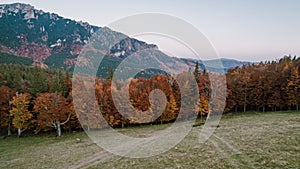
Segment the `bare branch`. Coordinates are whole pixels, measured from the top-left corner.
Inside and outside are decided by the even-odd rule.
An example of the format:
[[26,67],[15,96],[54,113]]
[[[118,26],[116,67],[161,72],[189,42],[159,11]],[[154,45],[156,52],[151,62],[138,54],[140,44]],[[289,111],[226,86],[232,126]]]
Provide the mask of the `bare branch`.
[[57,127],[54,121],[51,122],[54,128],[56,129]]
[[71,114],[70,112],[66,121],[60,124],[63,125],[65,124],[70,120]]

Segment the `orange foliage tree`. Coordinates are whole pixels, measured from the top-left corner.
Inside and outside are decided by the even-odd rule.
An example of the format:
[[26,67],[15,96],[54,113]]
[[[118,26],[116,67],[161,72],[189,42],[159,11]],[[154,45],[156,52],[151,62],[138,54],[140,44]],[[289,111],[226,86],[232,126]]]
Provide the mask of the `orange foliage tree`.
[[68,103],[66,98],[64,98],[61,94],[55,93],[42,93],[44,94],[39,94],[38,96],[34,102],[34,112],[38,113],[37,124],[38,124],[37,131],[38,132],[43,129],[44,130],[48,130],[50,126],[51,127],[55,128],[57,133],[57,136],[60,137],[61,135],[61,126],[67,123],[70,119],[71,114],[71,110],[70,103]]
[[1,86],[0,89],[0,124],[0,128],[7,128],[7,134],[8,136],[11,135],[11,117],[9,115],[9,110],[11,106],[9,102],[10,102],[16,92],[16,91],[6,86]]

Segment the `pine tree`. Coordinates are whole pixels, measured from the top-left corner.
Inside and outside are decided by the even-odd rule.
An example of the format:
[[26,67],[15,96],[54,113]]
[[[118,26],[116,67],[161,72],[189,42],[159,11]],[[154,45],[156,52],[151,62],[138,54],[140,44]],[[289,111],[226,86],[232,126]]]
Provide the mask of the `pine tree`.
[[33,71],[30,78],[30,85],[29,90],[31,95],[36,96],[40,93],[44,93],[48,91],[48,85],[47,74],[41,69],[37,67],[36,66],[33,70]]
[[107,78],[108,80],[113,78],[114,72],[113,68],[111,66],[106,76],[106,80]]
[[193,73],[197,82],[198,82],[198,77],[200,74],[199,65],[198,61],[195,66],[194,72]]

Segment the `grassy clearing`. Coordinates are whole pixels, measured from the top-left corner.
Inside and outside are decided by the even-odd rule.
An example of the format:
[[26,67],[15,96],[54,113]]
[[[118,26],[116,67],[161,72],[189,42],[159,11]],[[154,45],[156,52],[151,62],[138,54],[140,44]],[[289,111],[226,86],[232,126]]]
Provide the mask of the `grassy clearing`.
[[[133,159],[116,156],[106,152],[93,143],[83,132],[65,135],[60,139],[53,136],[45,136],[27,137],[19,139],[12,137],[0,140],[0,168],[300,168],[300,112],[282,112],[260,113],[252,112],[248,113],[223,116],[217,129],[209,140],[202,144],[199,143],[198,136],[203,125],[195,126],[187,137],[175,147],[163,154],[149,158],[139,159]],[[123,129],[118,131],[129,136],[140,137],[148,137],[153,131],[162,130],[170,125],[161,125],[145,126]],[[76,138],[80,138],[81,142],[77,143]]]

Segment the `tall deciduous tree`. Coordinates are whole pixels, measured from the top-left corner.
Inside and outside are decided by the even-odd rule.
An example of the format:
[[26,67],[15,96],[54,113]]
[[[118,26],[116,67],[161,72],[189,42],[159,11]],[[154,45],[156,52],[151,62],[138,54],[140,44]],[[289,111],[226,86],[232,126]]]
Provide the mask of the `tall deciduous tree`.
[[0,89],[0,124],[0,128],[7,128],[7,134],[8,136],[11,135],[11,117],[9,116],[10,112],[9,111],[11,107],[10,102],[16,92],[16,91],[6,86],[1,86]]
[[175,98],[173,94],[170,94],[170,97],[168,102],[167,103],[166,108],[166,112],[162,115],[165,116],[165,120],[168,122],[169,121],[175,120],[178,115],[178,113],[179,107],[178,109],[177,104]]
[[209,111],[209,103],[204,93],[202,93],[198,102],[197,101],[196,110],[198,113],[198,115],[200,115],[202,121],[202,117],[206,115],[208,115]]
[[10,111],[10,116],[13,117],[12,122],[13,126],[18,129],[18,137],[20,137],[22,133],[23,132],[28,128],[30,123],[30,119],[32,118],[32,115],[30,111],[28,110],[30,102],[31,97],[30,94],[26,93],[24,94],[17,94],[17,96],[14,96],[12,101],[10,101],[11,106],[12,104],[12,108]]
[[298,91],[300,78],[298,70],[298,68],[296,67],[291,70],[291,75],[289,80],[288,81],[286,88],[287,95],[288,97],[287,101],[289,108],[290,110],[292,106],[296,106],[297,111],[299,109],[298,100]]
[[61,135],[61,126],[65,124],[69,121],[71,114],[71,112],[70,103],[68,103],[66,98],[64,98],[61,94],[55,93],[42,93],[44,94],[39,94],[35,101],[34,102],[34,111],[38,113],[38,120],[37,118],[38,130],[42,129],[46,130],[50,127],[52,127],[56,129],[57,135],[59,138]]

